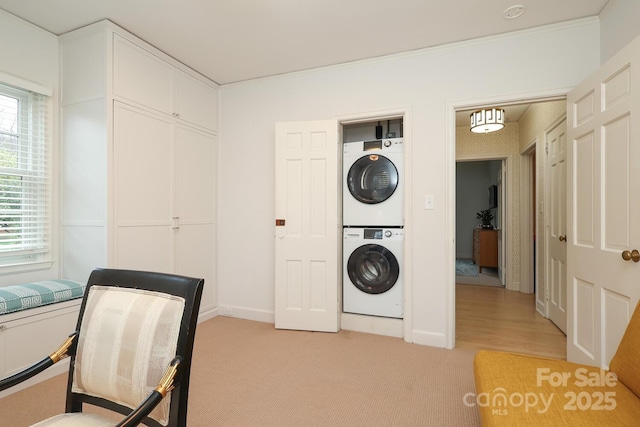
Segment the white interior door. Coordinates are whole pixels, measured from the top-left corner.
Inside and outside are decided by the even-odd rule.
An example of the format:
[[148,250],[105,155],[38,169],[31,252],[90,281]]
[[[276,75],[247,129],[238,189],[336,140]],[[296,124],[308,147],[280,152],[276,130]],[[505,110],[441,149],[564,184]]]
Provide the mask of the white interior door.
[[339,206],[340,187],[338,133],[337,120],[311,122],[276,123],[275,172],[276,185],[275,200],[275,328],[334,332],[338,331],[340,257]]
[[567,358],[572,361],[606,367],[614,353],[640,295],[640,262],[640,253],[636,258],[634,250],[640,250],[640,193],[634,186],[640,182],[640,55],[640,37],[623,49],[599,70],[570,93],[568,99],[568,129],[569,211],[567,264],[569,284]]
[[548,198],[548,211],[545,240],[547,244],[547,270],[547,288],[545,297],[549,319],[566,334],[567,330],[567,241],[567,218],[566,214],[567,176],[567,158],[566,120],[563,120],[546,135],[547,152],[548,189],[546,193]]

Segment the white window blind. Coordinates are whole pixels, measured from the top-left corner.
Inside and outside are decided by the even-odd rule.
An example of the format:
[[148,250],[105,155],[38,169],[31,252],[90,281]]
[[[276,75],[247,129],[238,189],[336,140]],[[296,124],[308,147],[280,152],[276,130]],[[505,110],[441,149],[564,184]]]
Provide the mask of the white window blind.
[[46,100],[46,96],[0,84],[0,265],[16,264],[39,261],[49,250],[48,228],[49,220],[49,201],[48,158],[46,138]]

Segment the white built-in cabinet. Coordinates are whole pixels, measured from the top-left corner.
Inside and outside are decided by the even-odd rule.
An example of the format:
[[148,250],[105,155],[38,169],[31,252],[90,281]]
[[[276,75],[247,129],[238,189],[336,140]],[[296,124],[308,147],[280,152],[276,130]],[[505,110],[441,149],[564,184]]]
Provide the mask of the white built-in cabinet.
[[215,131],[217,120],[217,89],[168,63],[158,56],[150,54],[143,48],[121,37],[114,35],[113,88],[114,95],[125,102],[146,106],[162,113],[169,114],[188,123],[210,129]]
[[62,90],[62,187],[63,277],[85,280],[94,267],[109,267],[168,272],[205,278],[205,288],[201,305],[201,315],[217,307],[215,272],[218,86],[187,67],[108,21],[103,21],[61,36]]

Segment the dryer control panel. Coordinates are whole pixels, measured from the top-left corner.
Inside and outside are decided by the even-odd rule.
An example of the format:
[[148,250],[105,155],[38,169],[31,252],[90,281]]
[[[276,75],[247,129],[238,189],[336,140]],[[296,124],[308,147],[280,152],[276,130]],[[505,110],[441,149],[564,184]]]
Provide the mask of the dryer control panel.
[[404,235],[404,230],[400,228],[344,228],[344,240],[351,240],[356,239],[361,240],[402,240]]

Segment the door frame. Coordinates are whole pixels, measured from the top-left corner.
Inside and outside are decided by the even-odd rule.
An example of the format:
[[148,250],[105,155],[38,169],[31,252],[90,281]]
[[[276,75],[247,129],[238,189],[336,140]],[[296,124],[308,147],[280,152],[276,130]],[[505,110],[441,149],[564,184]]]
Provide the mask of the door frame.
[[513,246],[512,238],[513,234],[512,229],[511,213],[513,212],[513,203],[512,190],[509,185],[512,181],[513,171],[513,156],[509,154],[499,154],[477,155],[471,155],[457,156],[456,163],[468,162],[497,161],[502,161],[501,171],[501,175],[506,175],[506,183],[502,182],[502,194],[500,208],[500,228],[502,232],[501,246],[499,253],[498,264],[498,268],[501,284],[509,289],[509,286],[513,286],[513,283],[505,278],[505,271],[508,275],[512,270],[513,260],[509,253],[509,248]]
[[[346,125],[381,120],[402,118],[403,124],[404,168],[404,232],[403,263],[401,267],[403,271],[403,319],[394,319],[368,316],[365,318],[346,314],[342,312],[342,296],[339,303],[341,318],[341,325],[348,324],[348,329],[358,331],[399,337],[401,335],[405,342],[414,343],[412,292],[413,288],[412,273],[412,228],[411,200],[412,176],[411,162],[412,154],[412,107],[408,105],[392,108],[337,115],[332,117],[338,122],[338,133],[339,143],[343,143],[342,128]],[[340,206],[339,222],[342,229],[342,210]],[[342,171],[340,167],[340,192],[342,192]],[[343,262],[342,248],[340,248],[339,263]],[[342,280],[339,287],[339,294],[342,295]],[[342,157],[338,160],[342,166]],[[338,200],[343,200],[341,195]],[[338,151],[342,154],[342,150]]]
[[[456,182],[455,178],[456,168],[456,111],[484,107],[497,106],[511,104],[540,102],[566,99],[567,95],[573,88],[567,87],[548,90],[506,94],[500,96],[451,100],[447,102],[447,110],[446,159],[445,163],[446,175],[445,190],[446,198],[445,203],[446,235],[450,237],[446,241],[445,247],[446,259],[446,288],[445,307],[447,321],[446,330],[446,348],[453,349],[455,345],[455,262],[456,237],[455,228],[456,202]],[[538,277],[543,272],[539,272]]]
[[533,293],[539,289],[539,276],[533,273],[537,270],[539,247],[533,248],[534,242],[533,235],[538,236],[539,221],[536,221],[536,227],[533,226],[533,220],[538,214],[538,204],[537,195],[533,191],[533,183],[538,189],[537,172],[533,165],[533,159],[537,154],[538,137],[534,137],[534,139],[527,144],[521,152],[520,157],[521,174],[520,181],[520,234],[521,238],[520,291],[526,293]]

